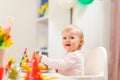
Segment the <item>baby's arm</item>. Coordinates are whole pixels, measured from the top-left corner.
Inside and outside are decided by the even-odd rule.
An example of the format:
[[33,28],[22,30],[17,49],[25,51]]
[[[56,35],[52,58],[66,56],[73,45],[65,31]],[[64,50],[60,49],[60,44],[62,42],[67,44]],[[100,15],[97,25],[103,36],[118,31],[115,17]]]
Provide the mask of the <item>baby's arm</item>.
[[41,61],[43,63],[51,67],[59,70],[63,70],[71,68],[73,65],[74,67],[74,65],[76,62],[76,56],[74,55],[67,55],[64,59],[58,60],[53,59],[49,58],[46,56],[42,56]]

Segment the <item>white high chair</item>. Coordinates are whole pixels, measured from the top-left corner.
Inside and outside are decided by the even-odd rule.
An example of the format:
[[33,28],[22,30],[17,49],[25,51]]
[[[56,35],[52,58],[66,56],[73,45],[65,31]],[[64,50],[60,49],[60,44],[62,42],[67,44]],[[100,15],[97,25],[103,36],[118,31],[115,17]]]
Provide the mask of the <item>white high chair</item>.
[[107,63],[107,52],[105,48],[103,47],[97,47],[97,49],[96,47],[94,51],[93,49],[93,51],[89,56],[86,63],[85,68],[85,76],[72,76],[70,77],[74,80],[106,80],[106,78],[107,74],[106,76],[107,71],[106,73]]

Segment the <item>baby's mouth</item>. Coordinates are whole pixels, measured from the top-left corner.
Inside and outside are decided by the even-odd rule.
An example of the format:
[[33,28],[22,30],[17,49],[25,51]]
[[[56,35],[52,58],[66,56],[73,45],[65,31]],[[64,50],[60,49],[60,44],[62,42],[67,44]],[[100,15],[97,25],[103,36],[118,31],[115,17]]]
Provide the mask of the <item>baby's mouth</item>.
[[71,46],[71,44],[66,44],[66,46]]

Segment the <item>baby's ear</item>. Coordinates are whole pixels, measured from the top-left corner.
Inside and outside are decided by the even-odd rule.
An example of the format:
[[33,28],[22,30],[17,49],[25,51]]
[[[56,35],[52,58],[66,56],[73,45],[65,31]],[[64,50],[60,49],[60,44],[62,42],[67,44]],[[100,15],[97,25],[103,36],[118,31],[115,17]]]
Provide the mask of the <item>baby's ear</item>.
[[84,39],[81,39],[80,41],[80,45],[83,45],[84,43]]

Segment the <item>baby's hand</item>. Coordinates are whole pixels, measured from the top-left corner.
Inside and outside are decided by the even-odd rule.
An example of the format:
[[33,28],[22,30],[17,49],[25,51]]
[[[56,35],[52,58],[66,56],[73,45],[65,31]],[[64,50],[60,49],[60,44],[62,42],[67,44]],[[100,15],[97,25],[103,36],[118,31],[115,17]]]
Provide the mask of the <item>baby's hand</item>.
[[38,61],[41,62],[42,56],[42,54],[40,53],[38,53],[37,56]]

